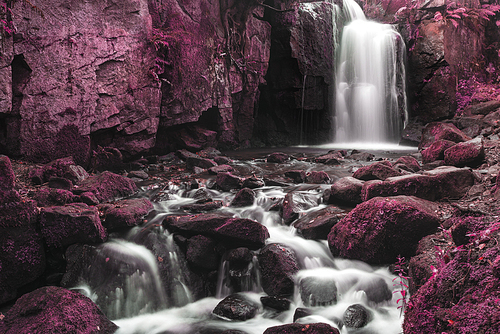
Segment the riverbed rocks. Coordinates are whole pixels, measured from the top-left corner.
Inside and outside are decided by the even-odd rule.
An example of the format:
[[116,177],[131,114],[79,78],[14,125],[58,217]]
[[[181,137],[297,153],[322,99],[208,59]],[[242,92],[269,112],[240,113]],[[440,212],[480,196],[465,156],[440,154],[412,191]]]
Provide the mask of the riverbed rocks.
[[231,320],[244,321],[253,318],[257,313],[259,309],[259,304],[240,294],[232,294],[221,301],[215,308],[212,313],[218,317],[225,320]]
[[318,205],[318,199],[314,195],[306,193],[296,192],[289,192],[285,197],[283,201],[282,216],[283,220],[286,225],[290,225],[292,222],[298,218],[300,213],[306,210]]
[[485,155],[483,141],[479,138],[459,143],[449,148],[444,151],[444,160],[447,165],[455,166],[459,167],[468,166],[475,167],[480,165],[484,161]]
[[88,178],[79,183],[78,187],[73,192],[76,194],[82,194],[86,192],[92,192],[100,202],[106,202],[112,199],[126,197],[131,195],[137,191],[137,185],[130,179],[114,173],[106,171]]
[[103,204],[98,206],[99,211],[102,216],[103,226],[110,231],[116,230],[122,228],[130,227],[143,224],[145,216],[153,209],[152,203],[148,200],[144,198],[138,198],[136,199],[126,199],[115,202],[111,204]]
[[350,176],[348,176],[337,180],[333,184],[330,189],[330,194],[328,200],[328,204],[333,204],[336,202],[346,203],[351,205],[355,205],[361,203],[362,199],[361,195],[364,181],[358,179]]
[[374,180],[384,180],[390,177],[401,176],[401,173],[400,173],[394,169],[389,161],[383,161],[379,162],[376,162],[364,167],[359,168],[356,172],[353,173],[352,177],[365,181]]
[[115,332],[118,327],[106,317],[100,309],[93,303],[91,299],[77,292],[68,290],[60,287],[49,286],[40,288],[21,297],[0,322],[0,331],[5,334],[24,333],[96,333],[111,334]]
[[350,212],[347,216],[334,226],[328,236],[328,244],[333,255],[359,260],[374,264],[381,263],[389,263],[394,261],[398,255],[409,257],[414,256],[419,239],[435,231],[439,225],[439,218],[436,214],[437,207],[434,203],[411,196],[397,196],[386,198],[376,197],[360,204]]
[[299,271],[299,264],[295,252],[285,245],[274,243],[272,243],[265,246],[260,252],[258,256],[259,264],[261,272],[262,288],[269,296],[292,296],[294,291],[294,275]]
[[293,323],[277,326],[271,327],[265,330],[263,334],[340,334],[339,330],[325,323],[316,323],[306,324]]
[[331,228],[341,220],[346,214],[344,211],[335,207],[328,207],[323,209],[311,212],[298,219],[291,225],[297,229],[297,233],[306,239],[319,240],[326,240]]
[[471,138],[467,136],[455,126],[453,124],[440,122],[434,122],[426,125],[422,131],[422,137],[421,141],[419,145],[419,149],[427,148],[434,142],[438,140],[448,140],[456,143],[471,140]]

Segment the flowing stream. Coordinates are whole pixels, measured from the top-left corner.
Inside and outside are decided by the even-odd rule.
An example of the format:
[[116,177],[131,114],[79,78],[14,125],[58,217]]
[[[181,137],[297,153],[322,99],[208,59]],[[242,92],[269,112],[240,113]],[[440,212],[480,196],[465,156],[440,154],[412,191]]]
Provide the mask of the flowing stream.
[[344,0],[343,5],[344,13],[350,23],[343,28],[340,49],[337,57],[335,122],[336,126],[335,137],[335,143],[397,143],[408,118],[405,88],[405,69],[404,65],[405,49],[404,43],[399,33],[394,30],[391,26],[367,20],[358,4],[353,0]]
[[[115,234],[111,240],[96,248],[96,254],[75,288],[93,299],[101,308],[119,327],[117,334],[191,333],[220,333],[226,329],[238,330],[251,334],[261,334],[269,327],[293,322],[294,311],[298,308],[307,308],[311,314],[296,321],[303,323],[323,322],[338,328],[342,334],[352,333],[393,334],[400,333],[402,319],[397,301],[402,296],[393,281],[396,277],[385,268],[377,268],[358,261],[332,258],[325,239],[321,241],[307,240],[299,236],[293,227],[283,225],[281,215],[271,208],[292,191],[307,195],[319,204],[311,209],[305,210],[300,215],[327,207],[322,203],[322,193],[329,185],[300,184],[287,186],[267,186],[255,189],[256,196],[253,205],[242,207],[229,206],[236,193],[209,189],[214,180],[207,175],[200,187],[214,199],[224,204],[214,213],[252,219],[266,226],[271,236],[266,242],[284,244],[295,251],[301,269],[295,276],[295,294],[289,310],[283,312],[271,311],[260,303],[260,297],[265,296],[260,281],[259,264],[257,258],[258,251],[253,251],[253,258],[240,281],[240,291],[260,306],[258,313],[254,318],[244,321],[226,321],[213,316],[212,311],[222,299],[233,292],[233,287],[226,284],[230,273],[225,257],[220,262],[215,296],[196,298],[195,287],[185,273],[189,270],[183,253],[177,245],[172,234],[161,226],[162,219],[169,215],[186,214],[181,207],[195,202],[196,192],[200,189],[190,189],[186,184],[151,185],[143,187],[143,196],[151,197],[151,191],[163,187],[163,197],[155,203],[155,210],[148,218],[148,223],[132,229],[127,234]],[[232,165],[240,172],[266,173],[267,168],[274,168],[273,172],[281,173],[286,169],[316,169],[321,165],[296,161],[277,168],[264,162],[233,161]],[[344,326],[342,320],[348,307],[359,303],[369,310],[369,323],[358,330]],[[303,289],[319,291],[315,300],[310,300],[303,296]],[[344,175],[343,166],[328,166],[329,174]],[[337,302],[332,302],[327,297],[332,288],[337,291]],[[164,246],[162,253],[169,255],[159,258],[155,251]]]

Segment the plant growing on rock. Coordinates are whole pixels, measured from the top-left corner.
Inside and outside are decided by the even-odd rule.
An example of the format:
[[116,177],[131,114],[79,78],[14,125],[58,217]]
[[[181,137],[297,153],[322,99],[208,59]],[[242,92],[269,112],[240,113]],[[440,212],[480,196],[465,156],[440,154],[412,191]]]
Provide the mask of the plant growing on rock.
[[404,257],[398,255],[396,263],[394,267],[394,273],[397,274],[397,277],[393,278],[393,286],[397,289],[392,293],[400,293],[402,298],[397,299],[396,303],[398,304],[398,308],[400,311],[400,316],[404,313],[408,306],[409,292],[409,288],[407,283],[409,279],[405,272],[406,262]]

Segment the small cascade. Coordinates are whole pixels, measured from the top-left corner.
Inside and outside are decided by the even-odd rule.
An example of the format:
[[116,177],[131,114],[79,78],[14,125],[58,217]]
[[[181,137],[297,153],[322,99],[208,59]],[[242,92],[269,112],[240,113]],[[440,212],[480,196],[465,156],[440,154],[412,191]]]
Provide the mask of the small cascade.
[[335,143],[397,143],[408,118],[407,112],[405,88],[405,70],[404,66],[405,46],[400,34],[393,29],[390,25],[382,24],[367,20],[358,4],[353,0],[344,0],[344,14],[351,22],[344,27],[339,53],[337,59],[335,121],[336,126],[335,137]]

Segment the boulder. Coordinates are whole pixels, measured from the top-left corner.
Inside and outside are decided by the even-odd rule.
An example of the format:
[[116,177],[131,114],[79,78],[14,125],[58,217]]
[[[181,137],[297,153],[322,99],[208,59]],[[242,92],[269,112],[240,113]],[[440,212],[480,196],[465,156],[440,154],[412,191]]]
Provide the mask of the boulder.
[[331,228],[341,220],[346,214],[344,211],[334,207],[328,207],[323,209],[309,213],[301,217],[294,222],[293,227],[297,228],[297,233],[306,239],[317,240],[326,240]]
[[367,325],[369,321],[370,321],[372,317],[371,312],[367,308],[360,304],[353,304],[348,307],[345,311],[342,318],[343,322],[347,328],[361,328]]
[[216,210],[222,207],[223,205],[222,201],[215,201],[209,200],[211,201],[200,201],[200,203],[188,204],[181,206],[180,209],[191,213],[199,213],[211,211]]
[[265,184],[264,180],[255,176],[251,176],[244,179],[242,186],[242,187],[247,188],[253,189],[258,188],[265,186]]
[[391,300],[393,295],[386,282],[382,277],[378,277],[375,275],[366,275],[359,280],[354,287],[354,291],[364,291],[367,298],[370,302],[376,303],[380,303],[385,302]]
[[73,187],[73,183],[69,180],[65,178],[59,177],[51,177],[49,180],[48,184],[49,188],[52,188],[66,190],[68,191],[72,189]]
[[486,115],[500,108],[500,101],[496,100],[492,100],[490,101],[482,102],[477,104],[469,105],[463,112],[467,115]]
[[232,294],[221,301],[215,308],[212,312],[215,316],[225,320],[231,320],[244,321],[255,317],[259,309],[259,305],[255,302],[251,300],[243,295],[239,294]]
[[149,178],[149,174],[146,172],[142,170],[133,170],[135,171],[130,171],[127,175],[128,178],[133,178],[141,180],[146,180]]
[[418,161],[415,157],[411,156],[402,156],[397,159],[393,164],[393,166],[399,165],[403,165],[407,167],[409,171],[414,172],[418,172],[421,168],[421,167]]
[[4,155],[0,155],[0,191],[8,191],[13,189],[15,184],[15,176],[10,159],[6,156]]
[[317,157],[313,159],[314,162],[329,165],[340,165],[344,158],[340,152],[336,151],[334,152],[328,153],[328,154]]
[[286,171],[284,175],[294,181],[294,183],[305,183],[306,181],[306,172],[302,170],[288,170],[290,171]]
[[284,199],[283,204],[282,216],[284,223],[288,225],[298,218],[300,213],[318,205],[318,199],[314,196],[312,194],[296,192],[291,192],[286,195]]
[[336,304],[338,296],[337,295],[337,288],[336,283],[334,279],[327,277],[311,276],[307,276],[299,279],[298,283],[301,299],[305,306],[324,306]]
[[421,150],[430,146],[434,142],[438,140],[446,140],[451,141],[456,143],[471,140],[471,138],[467,136],[455,126],[450,123],[434,122],[426,125],[422,131],[422,139],[420,143],[419,148]]
[[26,294],[17,300],[16,304],[5,314],[5,318],[0,323],[0,332],[7,334],[34,333],[75,333],[90,334],[95,333],[110,334],[114,333],[119,328],[106,317],[100,309],[93,303],[91,299],[77,292],[68,290],[64,288],[52,286],[43,287]]
[[459,143],[445,150],[444,155],[444,159],[445,163],[452,166],[461,167],[467,166],[476,167],[480,165],[484,161],[485,153],[483,143],[483,141],[479,138],[471,140],[465,142]]
[[208,169],[212,167],[217,166],[216,162],[210,159],[201,157],[197,155],[189,157],[186,160],[186,164],[188,169],[191,170],[195,167],[198,167],[204,169]]
[[84,180],[89,177],[88,173],[80,166],[75,163],[72,157],[65,157],[53,161],[43,166],[35,168],[29,172],[29,176],[34,184],[41,184],[49,181],[51,178],[56,177],[64,178],[69,180],[75,184],[79,182]]
[[432,202],[411,196],[397,196],[386,198],[376,197],[360,204],[353,209],[347,216],[334,226],[328,236],[328,243],[333,256],[339,256],[375,264],[393,263],[398,255],[409,257],[415,255],[416,248],[420,239],[436,230],[440,221],[437,215],[437,205]]
[[134,199],[128,199],[117,201],[111,204],[103,204],[99,206],[99,210],[102,215],[103,222],[103,226],[110,231],[116,230],[143,224],[146,216],[153,208],[153,204],[148,199],[142,198],[138,198]]
[[294,291],[294,276],[299,270],[299,264],[295,252],[286,246],[274,243],[265,246],[258,255],[259,264],[261,275],[262,288],[269,296],[292,296]]
[[257,222],[250,219],[236,218],[214,214],[201,214],[197,215],[169,216],[164,219],[163,224],[165,227],[173,232],[177,232],[189,235],[195,235],[199,234],[211,237],[220,242],[226,245],[239,247],[244,246],[253,249],[261,248],[264,244],[269,235],[266,227]]
[[230,172],[234,171],[234,168],[232,166],[225,164],[221,164],[221,165],[210,167],[208,168],[208,172],[213,175],[216,175],[221,172]]
[[283,163],[289,160],[290,160],[290,156],[284,153],[279,152],[275,152],[267,156],[267,157],[266,161],[269,163]]
[[255,193],[252,189],[248,188],[242,188],[236,195],[231,202],[230,206],[236,207],[240,207],[249,206],[253,205],[255,198]]
[[137,191],[137,185],[130,179],[107,171],[101,173],[90,177],[81,182],[73,192],[78,195],[88,192],[92,192],[101,203],[117,198],[129,196],[133,194]]
[[428,163],[433,162],[437,160],[444,160],[444,152],[449,148],[457,144],[456,143],[448,140],[441,139],[435,141],[421,152],[422,158],[423,163]]
[[211,238],[201,235],[190,237],[187,244],[186,257],[187,261],[192,265],[201,268],[209,270],[217,270],[219,266],[220,257],[216,251],[216,241]]
[[326,184],[330,183],[330,178],[328,174],[326,172],[322,171],[312,171],[308,173],[307,174],[307,183],[318,184]]
[[290,306],[292,302],[290,299],[282,297],[276,296],[264,296],[260,298],[260,300],[264,307],[266,307],[274,309],[278,311],[286,311],[290,309]]
[[340,334],[339,330],[325,323],[317,323],[305,324],[291,323],[289,324],[281,325],[267,328],[263,334]]
[[350,159],[358,161],[364,161],[366,162],[371,161],[376,157],[372,154],[367,152],[359,152],[355,153],[353,152],[347,157]]
[[391,163],[388,161],[383,161],[379,162],[376,162],[364,167],[362,167],[355,171],[352,176],[355,178],[366,181],[379,179],[380,180],[384,180],[389,177],[399,176],[402,174],[397,171],[393,169]]
[[98,172],[109,171],[117,172],[121,171],[126,168],[123,162],[123,156],[120,150],[116,148],[112,147],[102,147],[98,146],[96,150],[92,152],[91,162],[90,165],[90,169]]
[[40,230],[46,244],[51,248],[56,248],[65,247],[75,243],[95,243],[104,242],[107,238],[107,233],[101,223],[97,209],[94,207],[90,207],[83,203],[75,203],[62,206],[43,207],[40,211]]
[[344,177],[334,182],[330,189],[330,196],[328,202],[330,204],[334,204],[335,202],[346,203],[350,205],[354,205],[358,204],[362,202],[361,194],[364,181],[358,179],[353,177],[347,176],[349,177]]
[[241,188],[243,181],[243,179],[237,176],[236,176],[229,172],[219,172],[217,175],[216,179],[216,183],[219,188],[224,191],[228,191],[232,189],[237,189]]
[[56,205],[64,205],[69,204],[75,202],[80,202],[80,197],[73,194],[71,191],[59,189],[54,189],[43,187],[41,187],[33,193],[29,193],[30,197],[34,199],[39,207],[42,207]]

